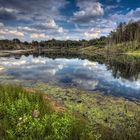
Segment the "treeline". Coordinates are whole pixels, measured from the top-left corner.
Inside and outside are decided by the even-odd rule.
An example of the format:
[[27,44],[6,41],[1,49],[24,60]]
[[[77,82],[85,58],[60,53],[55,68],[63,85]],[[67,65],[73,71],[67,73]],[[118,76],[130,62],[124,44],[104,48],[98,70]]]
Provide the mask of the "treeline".
[[20,50],[31,49],[35,47],[31,44],[27,42],[22,42],[18,39],[14,39],[12,40],[0,40],[0,50]]
[[64,49],[62,48],[66,49],[77,48],[85,47],[93,45],[99,47],[104,46],[105,44],[106,37],[102,37],[98,39],[93,39],[88,41],[86,40],[78,40],[80,41],[69,40],[63,41],[65,40],[59,40],[51,39],[53,40],[42,41],[38,42],[38,41],[27,42],[23,42],[18,39],[8,40],[0,40],[0,50],[7,50],[24,49],[31,49],[35,48],[36,49],[40,48],[49,49]]
[[134,22],[130,21],[128,24],[124,23],[120,23],[115,31],[112,31],[108,37],[108,43],[111,44],[116,44],[126,42],[132,41],[136,41],[140,42],[140,21]]

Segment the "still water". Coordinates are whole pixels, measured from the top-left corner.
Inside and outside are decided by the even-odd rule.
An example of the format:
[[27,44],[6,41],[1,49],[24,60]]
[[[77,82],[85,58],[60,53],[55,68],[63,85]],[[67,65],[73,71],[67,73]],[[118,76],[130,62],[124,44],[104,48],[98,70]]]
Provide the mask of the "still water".
[[[17,59],[14,57],[0,57],[0,81],[2,82],[8,80],[15,81],[19,80],[30,81],[38,82],[39,81],[47,83],[51,83],[63,86],[69,87],[74,86],[85,90],[94,91],[99,91],[105,94],[109,94],[117,96],[120,96],[131,99],[140,99],[140,61],[136,59],[132,60],[131,64],[129,59],[126,61],[119,59],[104,60],[102,63],[92,60],[76,58],[66,59],[68,58],[60,58],[52,59],[52,58],[37,56],[39,57],[34,57],[32,55],[28,56],[22,56]],[[3,74],[10,75],[9,77],[3,78]]]

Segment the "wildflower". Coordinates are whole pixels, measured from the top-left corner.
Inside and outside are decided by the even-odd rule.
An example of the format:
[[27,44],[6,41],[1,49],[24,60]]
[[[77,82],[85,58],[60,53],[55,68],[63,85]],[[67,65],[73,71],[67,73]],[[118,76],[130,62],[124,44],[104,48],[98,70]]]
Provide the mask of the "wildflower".
[[20,117],[19,120],[20,122],[22,119],[22,117]]
[[40,112],[38,110],[34,110],[32,116],[33,114],[34,119],[35,118],[39,117]]

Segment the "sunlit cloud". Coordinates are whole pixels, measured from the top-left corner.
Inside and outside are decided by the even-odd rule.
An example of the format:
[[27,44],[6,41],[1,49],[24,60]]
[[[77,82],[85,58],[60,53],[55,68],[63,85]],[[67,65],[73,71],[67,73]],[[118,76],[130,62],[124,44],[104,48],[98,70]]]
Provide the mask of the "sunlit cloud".
[[125,2],[121,0],[100,1],[96,0],[75,0],[75,2],[67,0],[58,0],[60,1],[52,0],[37,0],[39,1],[31,0],[26,0],[22,1],[16,0],[8,1],[10,0],[0,0],[0,39],[9,39],[18,38],[24,41],[30,41],[35,40],[39,41],[42,39],[46,40],[54,38],[62,40],[73,39],[71,40],[90,39],[97,38],[101,36],[108,36],[109,32],[115,29],[120,22],[128,22],[131,20],[135,21],[140,20],[140,1],[134,1],[134,5],[132,1]]
[[43,34],[41,34],[33,33],[35,34],[31,34],[31,38],[34,39],[41,39],[39,38],[44,39],[45,39],[49,38],[49,36],[45,34],[41,33]]
[[101,3],[97,2],[93,0],[94,1],[90,0],[89,1],[83,0],[81,1],[79,0],[77,4],[77,6],[81,9],[73,14],[75,15],[71,18],[72,21],[79,22],[85,22],[83,23],[87,22],[91,22],[90,21],[95,19],[99,17],[104,15],[104,9],[102,7]]

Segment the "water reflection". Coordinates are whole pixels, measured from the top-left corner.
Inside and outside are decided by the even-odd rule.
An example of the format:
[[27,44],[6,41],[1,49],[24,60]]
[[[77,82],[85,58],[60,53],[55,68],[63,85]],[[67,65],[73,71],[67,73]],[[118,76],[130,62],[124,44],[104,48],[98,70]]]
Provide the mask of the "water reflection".
[[74,86],[82,88],[86,90],[97,90],[101,91],[105,94],[112,94],[116,96],[123,96],[127,98],[135,98],[140,99],[140,64],[138,60],[139,59],[132,59],[132,57],[130,62],[130,58],[124,59],[125,58],[121,55],[119,60],[116,56],[115,58],[109,57],[102,59],[100,59],[100,63],[96,61],[90,61],[86,59],[81,59],[75,58],[71,59],[61,58],[54,59],[46,57],[34,57],[30,55],[31,56],[23,56],[19,59],[15,59],[14,57],[10,58],[0,58],[0,72],[4,72],[8,74],[14,76],[7,80],[31,80],[35,82],[40,81],[46,82],[51,82],[59,85],[66,86]]
[[108,69],[111,69],[113,73],[113,76],[116,78],[121,77],[134,81],[139,79],[140,77],[140,58],[134,57],[125,56],[121,55],[122,56],[114,57],[108,57],[108,59],[106,60],[108,60],[106,64],[107,64]]

